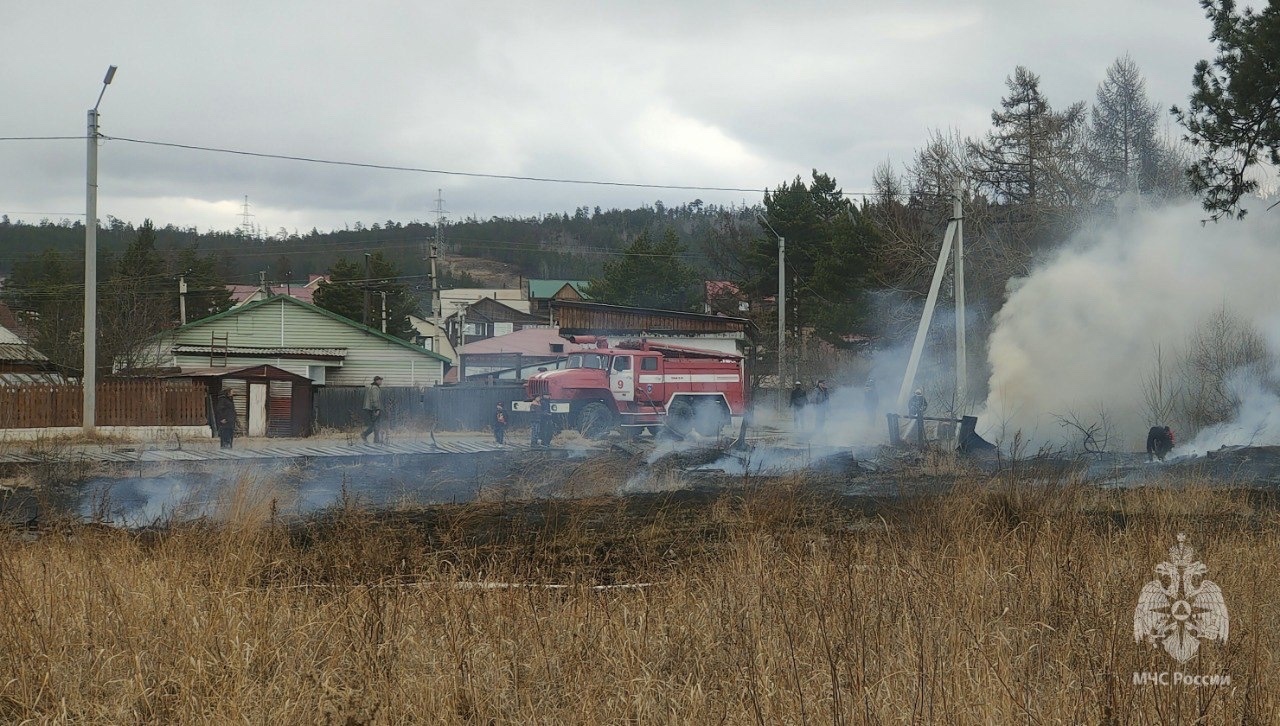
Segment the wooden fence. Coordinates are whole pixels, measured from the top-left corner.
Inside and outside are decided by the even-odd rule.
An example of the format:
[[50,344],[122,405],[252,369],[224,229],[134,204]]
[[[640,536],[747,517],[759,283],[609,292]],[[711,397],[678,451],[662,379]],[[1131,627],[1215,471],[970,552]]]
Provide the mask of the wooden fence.
[[[525,400],[523,385],[460,385],[425,388],[383,388],[384,407],[390,428],[413,428],[442,430],[483,430],[489,428],[496,403],[501,402],[508,407],[508,422],[515,427],[525,424],[524,414],[512,414],[509,409],[512,401]],[[365,393],[363,388],[335,388],[320,388],[315,396],[316,425],[320,427],[346,429],[363,426],[363,404]]]
[[[190,381],[130,380],[126,381],[108,381],[98,384],[95,409],[96,424],[100,426],[174,426],[203,425],[207,423],[206,402],[207,391],[203,385]],[[44,383],[14,386],[0,386],[0,428],[78,427],[82,425],[82,387],[78,384],[50,385]]]

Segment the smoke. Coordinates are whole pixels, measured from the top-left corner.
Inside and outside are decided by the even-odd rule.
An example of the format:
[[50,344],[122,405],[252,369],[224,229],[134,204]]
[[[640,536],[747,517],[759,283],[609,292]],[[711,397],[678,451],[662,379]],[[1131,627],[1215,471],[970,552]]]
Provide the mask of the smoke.
[[1227,385],[1232,396],[1240,402],[1232,420],[1203,429],[1189,442],[1174,449],[1173,455],[1196,455],[1233,445],[1261,446],[1266,445],[1280,445],[1280,397],[1249,371],[1238,370],[1230,378]]
[[[1086,228],[1027,277],[1011,282],[1008,300],[998,314],[988,348],[990,370],[989,397],[980,423],[990,437],[1008,441],[1017,430],[1033,443],[1052,443],[1062,432],[1051,416],[1077,413],[1083,418],[1105,416],[1122,439],[1112,441],[1111,448],[1141,448],[1148,423],[1143,414],[1143,382],[1154,366],[1157,345],[1167,353],[1183,348],[1198,326],[1224,308],[1260,330],[1275,352],[1279,337],[1274,271],[1280,268],[1280,216],[1257,210],[1243,221],[1202,224],[1203,211],[1192,203],[1154,209],[1141,209]],[[1275,397],[1260,390],[1241,391],[1243,405],[1235,421],[1194,438],[1214,443],[1247,443],[1255,425],[1263,422]]]

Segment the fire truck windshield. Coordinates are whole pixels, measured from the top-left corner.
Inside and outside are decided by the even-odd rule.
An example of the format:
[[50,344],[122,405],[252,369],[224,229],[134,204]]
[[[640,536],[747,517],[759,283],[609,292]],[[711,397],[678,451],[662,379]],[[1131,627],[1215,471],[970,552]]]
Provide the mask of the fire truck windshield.
[[594,353],[572,354],[568,360],[567,368],[587,368],[607,370],[610,364],[609,356]]

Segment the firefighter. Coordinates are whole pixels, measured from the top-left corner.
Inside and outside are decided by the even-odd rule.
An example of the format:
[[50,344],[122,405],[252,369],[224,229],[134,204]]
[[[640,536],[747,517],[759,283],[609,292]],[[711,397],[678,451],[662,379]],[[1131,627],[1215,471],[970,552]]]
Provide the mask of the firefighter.
[[915,436],[918,443],[923,445],[925,428],[924,415],[927,410],[928,405],[922,389],[917,388],[909,400],[908,405],[908,412],[911,417],[916,419]]
[[540,428],[542,424],[542,409],[543,405],[541,396],[535,396],[530,404],[530,446],[535,447],[539,446],[541,442]]
[[223,387],[214,405],[214,416],[220,441],[220,448],[227,449],[232,448],[235,426],[237,418],[234,401],[234,393],[230,390]]
[[794,386],[790,393],[790,407],[792,408],[794,429],[801,432],[804,428],[804,410],[808,399],[808,395],[801,382],[796,380]]
[[499,401],[496,405],[492,423],[493,432],[495,440],[500,445],[504,443],[505,432],[507,427],[507,420],[503,404]]
[[824,380],[819,380],[810,397],[814,409],[815,429],[819,431],[823,430],[825,426],[828,408],[830,393]]
[[530,446],[535,447],[550,447],[555,431],[555,423],[550,412],[550,403],[540,395],[533,399],[530,410],[531,426],[531,433]]
[[911,417],[917,418],[922,417],[927,410],[928,405],[922,389],[917,388],[909,400],[908,405],[908,412]]
[[1146,449],[1148,457],[1148,462],[1158,459],[1163,462],[1175,443],[1174,434],[1169,426],[1155,426],[1149,429],[1146,445]]

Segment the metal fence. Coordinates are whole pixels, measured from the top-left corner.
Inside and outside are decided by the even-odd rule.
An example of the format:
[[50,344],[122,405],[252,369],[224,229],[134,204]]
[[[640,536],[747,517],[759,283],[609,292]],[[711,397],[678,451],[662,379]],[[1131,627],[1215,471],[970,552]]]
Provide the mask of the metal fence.
[[[524,388],[520,385],[460,385],[425,388],[383,387],[383,405],[388,424],[392,429],[463,430],[483,430],[490,427],[495,406],[500,402],[508,407],[508,423],[513,426],[525,426],[524,414],[514,414],[509,411],[511,401],[524,400]],[[316,425],[324,428],[347,429],[363,427],[363,407],[365,392],[363,388],[335,388],[320,388],[315,395]]]

